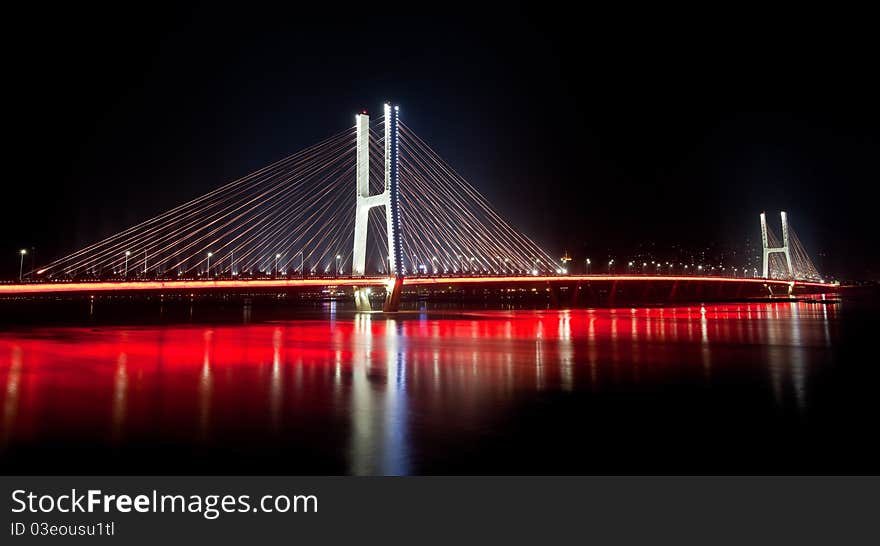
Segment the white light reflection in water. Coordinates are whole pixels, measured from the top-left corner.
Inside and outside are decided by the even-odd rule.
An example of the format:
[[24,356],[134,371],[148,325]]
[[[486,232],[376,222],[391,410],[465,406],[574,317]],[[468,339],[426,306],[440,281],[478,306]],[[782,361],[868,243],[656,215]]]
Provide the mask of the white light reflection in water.
[[561,312],[559,316],[558,333],[558,347],[560,364],[561,382],[562,389],[566,391],[571,391],[573,387],[573,362],[574,348],[571,336],[570,311],[566,310]]
[[387,362],[387,367],[385,391],[385,403],[383,457],[381,473],[385,475],[404,475],[409,473],[408,441],[407,436],[408,425],[407,420],[407,398],[406,361],[404,352],[400,346],[401,337],[396,321],[388,319],[386,330],[386,343],[385,347]]
[[281,328],[277,328],[273,331],[272,340],[273,357],[270,384],[270,411],[272,428],[277,431],[280,428],[283,393],[283,379],[282,374],[283,364],[282,359],[283,335]]
[[[633,378],[637,383],[639,380],[639,368],[640,350],[641,348],[638,339],[638,327],[637,310],[633,307],[631,310],[631,355]],[[645,309],[646,331],[646,335],[648,342],[650,339],[650,309]]]
[[125,423],[128,381],[127,364],[127,356],[125,352],[121,352],[117,359],[114,380],[113,399],[111,416],[112,430],[112,439],[115,444],[121,441]]
[[591,310],[589,311],[588,332],[587,340],[588,350],[588,357],[590,369],[591,385],[594,392],[598,387],[598,350],[596,342],[596,326],[595,328],[596,318]]
[[[831,341],[829,327],[828,311],[828,307],[827,303],[822,305],[823,317],[823,325],[825,345],[827,347],[831,347]],[[823,301],[825,299],[823,293]]]
[[782,376],[786,365],[782,342],[778,334],[778,326],[776,320],[769,320],[769,317],[765,317],[760,321],[764,326],[767,342],[767,362],[774,396],[777,406],[783,406],[783,395]]
[[700,321],[701,329],[701,359],[705,376],[708,380],[711,376],[711,351],[708,332],[708,324],[705,307],[701,305],[700,313],[701,317]]
[[620,359],[618,343],[618,324],[617,309],[610,309],[610,330],[611,352],[611,358],[613,377],[615,383],[619,382],[620,378],[619,367]]
[[543,351],[543,316],[538,321],[536,326],[535,341],[535,388],[539,391],[543,390],[544,386],[544,374]]
[[375,450],[375,435],[372,429],[373,405],[373,397],[368,380],[368,372],[372,349],[372,339],[371,318],[369,314],[359,314],[355,318],[355,337],[352,358],[351,419],[351,433],[350,446],[351,474],[360,475],[369,475],[377,472],[372,460],[372,456]]
[[203,359],[201,373],[198,388],[199,412],[199,425],[200,435],[203,440],[208,438],[211,409],[211,402],[213,387],[212,367],[213,349],[213,330],[205,330],[203,336],[204,340]]
[[356,475],[401,475],[409,473],[407,406],[406,360],[400,344],[400,335],[398,322],[392,319],[385,320],[385,341],[386,371],[384,384],[371,385],[369,371],[371,367],[372,335],[368,315],[362,315],[367,317],[365,327],[357,333],[359,338],[354,344],[363,349],[355,353],[353,363],[351,404],[350,473]]
[[10,439],[16,418],[20,393],[20,384],[23,362],[23,352],[20,346],[14,345],[11,350],[10,365],[5,388],[5,399],[3,405],[3,428],[2,443],[0,447],[4,447]]
[[790,302],[791,317],[795,320],[788,320],[791,325],[790,341],[789,346],[791,347],[789,360],[790,364],[793,389],[798,410],[802,412],[806,409],[806,366],[804,358],[801,334],[801,327],[800,304],[796,302]]

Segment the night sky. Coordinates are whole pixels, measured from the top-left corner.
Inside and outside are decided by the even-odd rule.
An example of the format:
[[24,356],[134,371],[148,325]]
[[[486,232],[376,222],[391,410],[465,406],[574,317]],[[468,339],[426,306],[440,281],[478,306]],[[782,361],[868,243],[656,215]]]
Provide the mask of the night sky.
[[400,102],[403,120],[495,204],[501,213],[553,255],[625,256],[640,244],[702,246],[711,243],[736,245],[759,236],[758,213],[786,209],[796,232],[825,274],[871,279],[880,276],[873,188],[880,179],[880,94],[875,82],[877,44],[867,18],[800,20],[793,14],[576,13],[547,3],[496,8],[450,3],[420,12],[383,3],[310,12],[287,2],[282,9],[245,1],[235,8],[212,3],[194,7],[35,8],[6,12],[5,133],[13,139],[6,149],[5,206],[0,221],[0,276],[17,276],[19,247],[36,248],[39,263],[67,253],[243,175],[352,125],[354,112],[365,107],[377,113],[386,98]]

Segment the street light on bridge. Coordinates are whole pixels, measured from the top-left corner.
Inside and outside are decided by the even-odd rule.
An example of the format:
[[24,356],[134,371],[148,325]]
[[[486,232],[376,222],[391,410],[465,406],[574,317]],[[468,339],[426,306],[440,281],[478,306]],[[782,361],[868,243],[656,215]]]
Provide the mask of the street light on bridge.
[[337,277],[341,272],[341,268],[340,263],[341,259],[341,255],[337,254],[336,257],[336,263]]
[[208,253],[207,251],[207,275],[210,276],[210,260],[213,255],[213,253],[209,251]]
[[27,249],[21,249],[20,252],[20,268],[19,281],[22,282],[23,278],[23,261],[24,257],[27,253]]
[[276,277],[279,273],[279,260],[281,256],[281,254],[280,253],[276,253],[275,258],[275,271]]
[[125,252],[124,269],[124,278],[128,279],[127,278],[128,259],[131,254],[130,250]]
[[589,275],[591,272],[591,262],[590,258],[586,258],[585,263],[586,274]]
[[611,273],[613,272],[613,267],[614,261],[612,258],[608,263],[608,272]]

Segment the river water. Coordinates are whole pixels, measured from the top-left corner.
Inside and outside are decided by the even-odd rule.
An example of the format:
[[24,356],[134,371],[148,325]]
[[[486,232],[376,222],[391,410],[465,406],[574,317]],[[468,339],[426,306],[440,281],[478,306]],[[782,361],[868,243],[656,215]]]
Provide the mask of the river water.
[[840,303],[750,303],[658,308],[518,311],[411,311],[391,316],[327,310],[293,319],[243,323],[201,322],[115,326],[104,324],[11,327],[0,333],[0,471],[6,474],[521,474],[878,473],[880,449],[874,446],[879,414],[876,307],[844,301]]

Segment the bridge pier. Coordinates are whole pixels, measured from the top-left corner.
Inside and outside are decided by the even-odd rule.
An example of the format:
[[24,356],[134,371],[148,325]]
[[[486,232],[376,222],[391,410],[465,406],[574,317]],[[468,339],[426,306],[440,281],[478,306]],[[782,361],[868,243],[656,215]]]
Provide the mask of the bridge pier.
[[356,309],[359,312],[367,312],[372,311],[372,308],[369,296],[372,290],[368,287],[358,287],[353,287],[353,291]]
[[393,279],[393,283],[389,282],[387,288],[386,297],[383,308],[383,312],[397,312],[399,309],[400,300],[403,284],[403,276],[398,276]]
[[549,290],[549,304],[551,309],[560,309],[560,290],[559,286],[551,283],[547,283],[547,287]]

